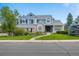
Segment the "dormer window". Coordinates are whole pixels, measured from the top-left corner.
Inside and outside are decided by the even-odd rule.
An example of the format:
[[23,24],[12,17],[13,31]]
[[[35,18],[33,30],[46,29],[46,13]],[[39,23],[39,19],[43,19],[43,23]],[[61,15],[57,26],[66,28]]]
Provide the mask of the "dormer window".
[[36,16],[32,13],[28,13],[30,14],[27,14],[27,16]]
[[32,14],[29,15],[32,16]]
[[46,18],[49,19],[51,18]]

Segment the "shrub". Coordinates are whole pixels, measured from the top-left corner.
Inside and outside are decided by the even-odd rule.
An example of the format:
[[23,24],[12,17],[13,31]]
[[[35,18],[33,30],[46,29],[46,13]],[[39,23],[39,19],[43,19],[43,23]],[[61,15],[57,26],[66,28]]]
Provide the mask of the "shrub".
[[29,35],[34,36],[43,35],[43,33],[41,32],[26,32],[25,35]]
[[18,28],[14,30],[14,34],[15,36],[24,35],[25,30],[20,28]]
[[37,35],[44,35],[46,33],[42,32],[36,32],[34,33],[37,37]]
[[26,31],[24,34],[25,35],[29,35],[29,32]]
[[36,32],[33,34],[40,35],[43,33],[41,32]]
[[58,31],[55,33],[60,34],[68,34],[68,32],[66,31]]
[[35,34],[32,32],[27,32],[27,31],[23,34],[25,35],[29,35],[33,36]]

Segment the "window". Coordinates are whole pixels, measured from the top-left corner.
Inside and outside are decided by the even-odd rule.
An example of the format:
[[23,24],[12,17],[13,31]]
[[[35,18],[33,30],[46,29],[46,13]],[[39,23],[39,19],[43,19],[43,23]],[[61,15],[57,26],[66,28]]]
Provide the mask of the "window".
[[29,15],[32,16],[32,14]]
[[49,19],[51,18],[46,18]]
[[50,18],[47,18],[47,22],[50,22]]
[[43,19],[43,23],[46,23],[46,19]]
[[39,23],[39,19],[37,19],[37,23]]
[[34,23],[33,19],[29,19],[29,23],[32,24]]
[[43,23],[43,19],[37,19],[37,23],[42,24]]
[[50,22],[50,20],[47,20],[47,22]]
[[27,23],[27,18],[26,20],[26,25]]
[[24,23],[25,23],[25,20],[21,21]]
[[22,23],[22,19],[20,19],[20,23]]
[[55,30],[59,31],[60,29],[61,31],[61,26],[55,26]]
[[21,23],[25,23],[25,20],[20,19],[20,23],[23,24]]

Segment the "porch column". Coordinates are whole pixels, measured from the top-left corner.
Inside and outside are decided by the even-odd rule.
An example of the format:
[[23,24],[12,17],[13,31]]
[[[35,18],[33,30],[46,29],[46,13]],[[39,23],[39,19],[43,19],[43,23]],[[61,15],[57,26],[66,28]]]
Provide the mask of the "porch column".
[[55,26],[53,24],[53,33],[55,33]]

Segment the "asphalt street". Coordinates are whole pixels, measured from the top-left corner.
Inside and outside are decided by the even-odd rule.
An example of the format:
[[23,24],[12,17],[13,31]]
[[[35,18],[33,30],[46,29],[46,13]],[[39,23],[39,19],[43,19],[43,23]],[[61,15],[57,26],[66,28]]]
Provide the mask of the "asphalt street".
[[0,56],[79,56],[79,42],[48,42],[50,43],[46,42],[47,43],[43,42],[38,42],[40,43],[36,42],[37,43],[31,42],[0,42]]

